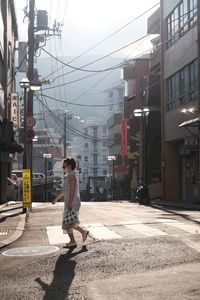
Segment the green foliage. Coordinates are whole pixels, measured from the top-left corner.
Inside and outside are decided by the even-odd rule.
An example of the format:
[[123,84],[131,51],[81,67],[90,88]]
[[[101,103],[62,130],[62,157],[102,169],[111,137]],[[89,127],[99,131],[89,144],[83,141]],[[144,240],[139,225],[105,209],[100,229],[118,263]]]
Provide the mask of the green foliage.
[[135,160],[139,158],[140,157],[140,153],[137,151],[133,152],[128,152],[127,157],[129,160]]

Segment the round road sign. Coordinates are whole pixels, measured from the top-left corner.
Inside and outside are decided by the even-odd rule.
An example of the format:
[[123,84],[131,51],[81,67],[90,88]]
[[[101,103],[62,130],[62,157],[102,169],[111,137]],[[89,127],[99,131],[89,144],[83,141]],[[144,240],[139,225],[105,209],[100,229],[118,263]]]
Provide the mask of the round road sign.
[[26,124],[27,128],[30,128],[31,126],[31,128],[35,126],[36,122],[35,118],[32,116],[27,116],[26,119]]
[[28,140],[32,140],[35,136],[35,133],[33,129],[29,129],[28,131],[27,129],[27,138]]

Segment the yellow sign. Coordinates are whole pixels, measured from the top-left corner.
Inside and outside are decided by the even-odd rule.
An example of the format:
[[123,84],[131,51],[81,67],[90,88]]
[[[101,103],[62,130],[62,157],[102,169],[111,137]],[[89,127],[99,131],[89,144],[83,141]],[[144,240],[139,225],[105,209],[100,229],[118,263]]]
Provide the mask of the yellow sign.
[[23,169],[22,172],[22,178],[23,194],[23,208],[30,208],[31,206],[31,182],[30,169]]

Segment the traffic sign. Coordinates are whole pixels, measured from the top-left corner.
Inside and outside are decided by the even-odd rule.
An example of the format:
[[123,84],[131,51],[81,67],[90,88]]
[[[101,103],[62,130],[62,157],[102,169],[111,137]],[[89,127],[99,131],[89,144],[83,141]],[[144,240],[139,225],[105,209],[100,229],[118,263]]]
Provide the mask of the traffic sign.
[[27,116],[26,119],[26,124],[27,128],[31,128],[35,126],[36,122],[35,118],[32,116]]
[[35,136],[35,133],[33,129],[29,129],[28,131],[27,129],[27,140],[31,141]]

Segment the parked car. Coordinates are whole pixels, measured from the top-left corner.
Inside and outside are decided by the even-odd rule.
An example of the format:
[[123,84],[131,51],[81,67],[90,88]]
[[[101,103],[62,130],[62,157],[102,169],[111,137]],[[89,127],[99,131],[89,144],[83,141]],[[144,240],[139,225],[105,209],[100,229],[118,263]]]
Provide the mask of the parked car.
[[34,179],[39,178],[45,178],[45,175],[42,173],[33,173],[33,178],[36,178]]

